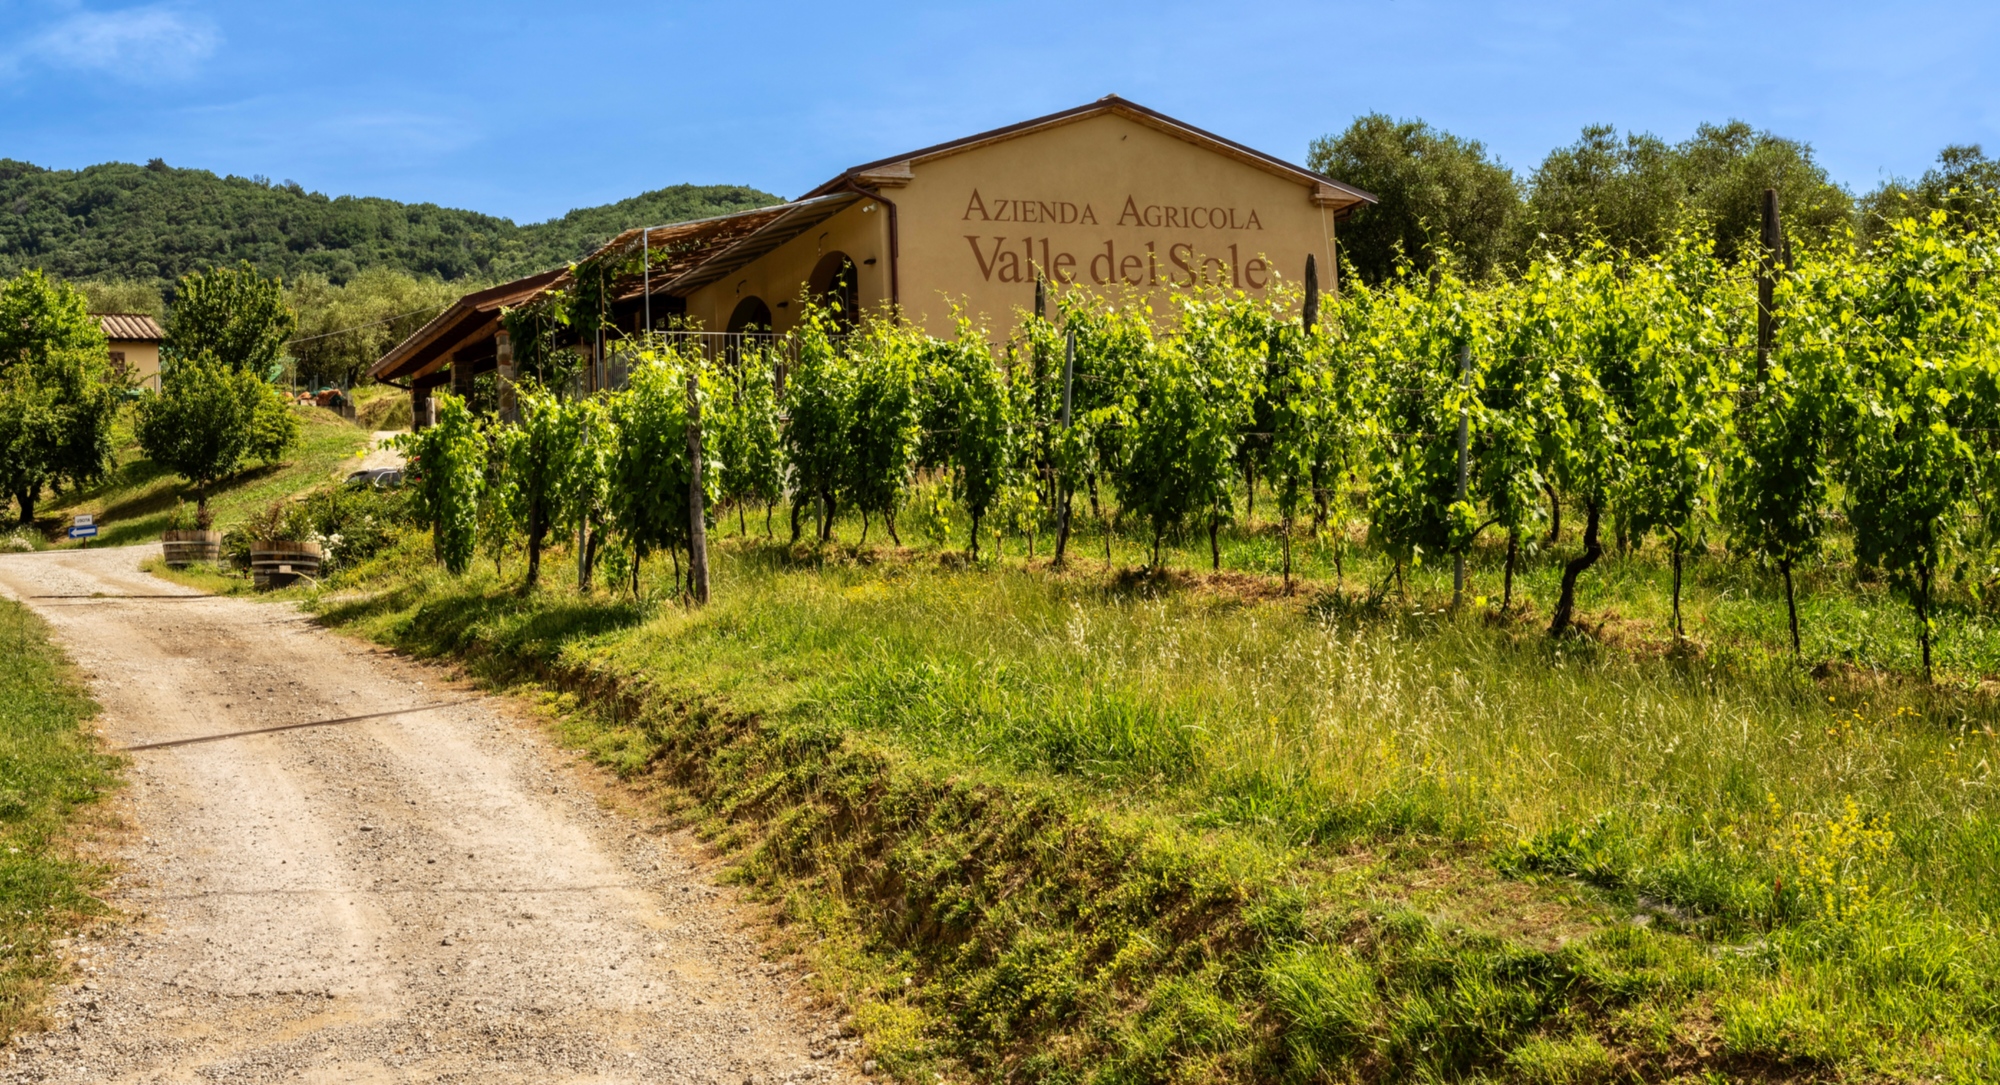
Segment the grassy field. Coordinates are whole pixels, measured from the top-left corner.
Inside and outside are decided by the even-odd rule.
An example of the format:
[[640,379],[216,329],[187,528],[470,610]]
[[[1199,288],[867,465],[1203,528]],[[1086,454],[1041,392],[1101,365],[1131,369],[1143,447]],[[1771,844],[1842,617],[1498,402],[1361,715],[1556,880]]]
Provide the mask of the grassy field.
[[[93,513],[101,534],[91,541],[92,546],[119,545],[157,540],[177,502],[185,499],[192,511],[194,492],[178,476],[145,458],[130,435],[129,413],[116,429],[117,464],[108,478],[94,486],[45,499],[37,509],[37,524],[53,546],[76,546],[65,534],[76,513]],[[301,442],[278,464],[252,464],[213,487],[210,498],[217,528],[224,530],[282,496],[345,474],[344,462],[366,451],[368,431],[321,408],[295,408],[302,423]]]
[[569,741],[657,794],[738,856],[740,876],[781,906],[794,942],[851,1001],[876,1056],[905,1080],[1208,1081],[1992,1080],[2000,1077],[2000,961],[1991,932],[2000,898],[1992,623],[1967,599],[1946,620],[1947,667],[1934,685],[1913,678],[1915,639],[1903,605],[1834,560],[1804,579],[1805,662],[1791,660],[1781,597],[1764,572],[1713,555],[1691,566],[1685,644],[1665,632],[1669,574],[1654,548],[1607,558],[1583,580],[1588,636],[1553,643],[1541,631],[1570,538],[1533,556],[1517,576],[1515,609],[1498,610],[1499,554],[1476,557],[1472,606],[1449,610],[1449,569],[1410,570],[1399,592],[1380,558],[1350,543],[1337,587],[1328,545],[1301,546],[1299,590],[1281,591],[1268,530],[1225,531],[1223,575],[1207,574],[1205,536],[1175,545],[1163,573],[1137,570],[1145,539],[1081,532],[1068,571],[1053,571],[1016,536],[975,564],[955,552],[860,547],[858,522],[821,548],[741,537],[728,516],[716,546],[714,604],[693,613],[672,602],[669,562],[649,561],[640,596],[575,592],[563,550],[549,555],[541,592],[519,592],[518,555],[455,580],[433,569],[421,536],[303,596],[329,621],[421,654],[462,658],[493,683],[542,690]]
[[35,1022],[42,991],[57,974],[51,943],[103,908],[91,895],[105,872],[75,856],[71,847],[76,820],[116,782],[117,761],[103,754],[84,728],[98,711],[59,652],[48,641],[46,628],[20,604],[0,599],[0,640],[6,658],[0,662],[0,1036],[10,1036]]

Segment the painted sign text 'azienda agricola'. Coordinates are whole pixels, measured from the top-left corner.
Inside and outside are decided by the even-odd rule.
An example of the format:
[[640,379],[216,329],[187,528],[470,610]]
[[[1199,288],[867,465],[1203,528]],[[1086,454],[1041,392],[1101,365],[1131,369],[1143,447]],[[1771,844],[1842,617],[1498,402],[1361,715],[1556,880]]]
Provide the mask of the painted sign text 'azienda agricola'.
[[[1032,281],[1037,267],[1062,282],[1088,281],[1099,286],[1153,287],[1163,285],[1223,284],[1260,291],[1270,283],[1270,266],[1261,255],[1242,256],[1242,241],[1216,239],[1205,245],[1198,240],[1162,237],[1137,240],[1109,238],[1078,244],[1075,239],[1033,235],[965,234],[980,275],[987,281],[1023,283]],[[1084,226],[1239,233],[1263,231],[1262,219],[1255,208],[1154,203],[1144,204],[1128,194],[1118,212],[1107,222],[1091,202],[984,197],[976,188],[966,203],[962,221],[1067,227]]]

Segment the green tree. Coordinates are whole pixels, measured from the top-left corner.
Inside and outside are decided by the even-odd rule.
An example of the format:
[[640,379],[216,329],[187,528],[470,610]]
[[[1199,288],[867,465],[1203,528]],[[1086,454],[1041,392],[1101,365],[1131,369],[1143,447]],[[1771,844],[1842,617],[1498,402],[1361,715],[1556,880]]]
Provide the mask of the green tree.
[[1159,568],[1163,538],[1200,514],[1212,530],[1229,508],[1237,449],[1256,394],[1239,361],[1259,344],[1244,341],[1245,327],[1206,302],[1194,302],[1182,313],[1181,334],[1161,339],[1141,360],[1138,380],[1128,391],[1123,427],[1126,431],[1117,478],[1119,497],[1125,507],[1147,519],[1153,531],[1151,567]]
[[1361,286],[1336,297],[1325,318],[1302,345],[1311,386],[1300,385],[1301,398],[1311,411],[1304,421],[1310,432],[1309,491],[1313,509],[1313,530],[1332,543],[1337,583],[1344,579],[1344,553],[1346,526],[1352,516],[1349,481],[1368,460],[1374,431],[1371,405],[1373,369],[1359,333],[1367,326],[1366,307],[1372,292]]
[[1329,362],[1328,342],[1320,328],[1309,331],[1288,321],[1274,320],[1270,328],[1270,365],[1262,398],[1266,414],[1263,465],[1278,508],[1283,550],[1283,578],[1288,591],[1292,585],[1293,542],[1298,515],[1310,506],[1315,490],[1315,479],[1339,453],[1336,449],[1347,429]]
[[439,396],[436,423],[401,439],[407,457],[420,513],[432,529],[434,556],[452,575],[463,575],[470,567],[478,540],[481,497],[486,482],[488,442],[481,433],[478,420],[462,398],[448,393]]
[[1778,192],[1783,224],[1787,237],[1814,248],[1839,240],[1851,229],[1854,203],[1847,191],[1834,183],[1814,158],[1810,145],[1754,129],[1740,120],[1720,125],[1700,125],[1693,136],[1673,149],[1690,209],[1711,228],[1717,257],[1733,264],[1747,249],[1754,251],[1761,233],[1763,191],[1774,187]]
[[[1078,475],[1068,481],[1088,492],[1093,517],[1103,517],[1108,509],[1100,496],[1100,480],[1114,481],[1123,457],[1126,433],[1122,420],[1127,412],[1126,394],[1136,384],[1154,344],[1151,314],[1140,307],[1107,304],[1084,289],[1072,288],[1059,295],[1058,305],[1064,332],[1075,339],[1076,347],[1072,389],[1073,430],[1063,439],[1071,444],[1067,461]],[[942,452],[925,451],[923,461],[928,467],[944,463]],[[1104,525],[1105,561],[1110,563],[1111,524]],[[927,436],[927,449],[939,443]],[[927,421],[927,434],[936,428]]]
[[1373,193],[1380,202],[1357,211],[1337,232],[1342,258],[1366,283],[1382,282],[1393,274],[1399,259],[1406,258],[1419,270],[1427,270],[1443,247],[1458,252],[1460,269],[1476,279],[1501,264],[1507,257],[1511,226],[1520,206],[1519,187],[1511,170],[1489,158],[1484,144],[1435,129],[1417,118],[1398,120],[1379,113],[1360,116],[1341,134],[1321,137],[1312,143],[1307,160],[1313,169]]
[[584,526],[600,510],[604,489],[604,458],[612,451],[607,434],[598,433],[603,413],[599,405],[564,398],[536,383],[523,384],[518,399],[520,413],[519,436],[509,442],[509,473],[517,486],[528,552],[527,589],[538,584],[543,549],[550,531]]
[[1651,134],[1629,133],[1621,140],[1611,125],[1588,125],[1574,144],[1550,152],[1530,178],[1521,227],[1528,236],[1519,247],[1525,252],[1534,247],[1536,234],[1560,241],[1566,250],[1600,239],[1614,248],[1643,253],[1658,251],[1674,233],[1687,193],[1674,151],[1668,144]]
[[161,392],[148,395],[139,402],[136,432],[141,449],[155,462],[167,466],[196,487],[198,507],[205,512],[209,490],[215,482],[235,471],[245,458],[255,455],[270,461],[283,453],[297,424],[276,392],[258,375],[225,366],[206,355],[180,359],[163,371]]
[[1628,418],[1631,470],[1619,500],[1635,536],[1657,530],[1666,533],[1672,562],[1672,623],[1676,635],[1682,634],[1681,601],[1683,558],[1701,540],[1713,509],[1718,446],[1735,386],[1735,362],[1747,340],[1747,276],[1730,279],[1712,255],[1713,244],[1680,238],[1661,256],[1627,278],[1643,329],[1631,377]]
[[1775,564],[1784,583],[1789,631],[1795,656],[1802,652],[1794,571],[1820,553],[1835,474],[1834,443],[1841,412],[1841,388],[1848,380],[1844,341],[1854,332],[1855,290],[1865,263],[1840,246],[1800,262],[1779,278],[1776,294],[1776,348],[1761,374],[1753,370],[1743,374],[1743,405],[1733,413],[1726,449],[1720,507],[1732,551]]
[[1944,210],[1897,223],[1868,261],[1856,293],[1855,323],[1847,337],[1850,379],[1844,387],[1852,400],[1844,426],[1846,501],[1858,561],[1882,569],[1909,599],[1914,610],[1925,677],[1931,677],[1937,579],[1947,551],[1962,532],[1991,454],[1984,439],[2000,421],[1993,386],[1996,339],[1992,318],[1996,308],[1995,257],[1991,238],[1952,233]]
[[302,276],[286,292],[286,300],[298,315],[298,327],[288,346],[301,381],[310,385],[333,384],[351,388],[372,363],[477,284],[446,282],[385,267],[364,270],[340,285],[312,272]]
[[98,323],[89,317],[83,294],[32,269],[0,285],[0,450],[0,495],[14,497],[23,523],[33,520],[34,507],[44,486],[54,484],[82,485],[101,477],[112,463],[110,431],[123,381],[113,370]]
[[1528,260],[1517,280],[1493,291],[1485,315],[1493,327],[1481,353],[1486,356],[1478,404],[1481,419],[1474,447],[1471,488],[1493,521],[1507,532],[1508,546],[1503,577],[1502,608],[1511,607],[1514,576],[1525,551],[1535,547],[1534,528],[1554,512],[1553,500],[1545,507],[1542,495],[1553,494],[1553,466],[1558,455],[1564,407],[1560,361],[1570,351],[1566,262],[1546,252]]
[[163,369],[188,359],[208,357],[230,369],[268,378],[274,375],[287,342],[297,325],[297,315],[285,301],[282,286],[277,279],[260,276],[247,262],[234,269],[222,268],[187,274],[177,283],[177,297],[166,318]]
[[494,561],[496,577],[503,573],[503,557],[516,548],[520,525],[524,516],[520,486],[511,469],[516,457],[514,446],[523,436],[518,426],[493,424],[485,427],[487,447],[477,512],[477,535],[480,548]]
[[1986,156],[1980,144],[1946,146],[1939,154],[1937,163],[1915,182],[1899,179],[1888,180],[1860,201],[1860,232],[1870,240],[1882,237],[1901,219],[1933,210],[1944,210],[1954,228],[1990,228],[2000,217],[2000,162]]
[[1017,453],[1012,397],[983,334],[961,316],[954,339],[929,341],[926,366],[934,398],[932,408],[923,412],[926,420],[925,445],[945,450],[944,461],[950,465],[956,498],[966,509],[971,520],[970,553],[977,558],[982,519],[993,510],[1014,479]]
[[1542,234],[1572,249],[1594,240],[1642,255],[1662,252],[1678,230],[1707,229],[1715,242],[1717,256],[1730,264],[1761,235],[1762,191],[1776,187],[1786,234],[1816,247],[1840,236],[1850,224],[1854,201],[1814,159],[1811,146],[1733,121],[1720,125],[1701,124],[1692,137],[1671,147],[1651,134],[1629,133],[1621,140],[1611,125],[1586,126],[1576,143],[1550,152],[1530,178],[1519,247],[1525,253]]
[[166,312],[159,284],[150,280],[114,279],[83,280],[73,284],[88,298],[89,311],[94,314],[129,313],[144,314],[159,319]]
[[502,310],[501,323],[509,335],[519,382],[536,382],[549,390],[569,387],[580,367],[581,356],[567,345],[575,340],[570,325],[570,298],[566,291],[556,291],[541,296],[521,306]]
[[1582,506],[1585,518],[1581,553],[1565,563],[1550,627],[1551,636],[1569,632],[1573,625],[1577,582],[1602,557],[1601,526],[1606,511],[1625,483],[1630,470],[1630,404],[1633,392],[1632,366],[1645,330],[1643,316],[1625,295],[1626,269],[1623,258],[1599,250],[1571,263],[1566,278],[1571,283],[1565,302],[1573,337],[1556,356],[1555,375],[1561,389],[1559,407],[1553,403],[1549,423],[1553,474],[1559,491]]
[[718,400],[711,429],[721,469],[721,492],[725,500],[736,505],[739,516],[739,531],[748,532],[743,517],[744,507],[753,502],[764,506],[766,534],[770,535],[771,508],[783,497],[783,457],[780,418],[775,401],[771,353],[747,350],[730,374],[733,392],[726,400]]
[[617,447],[617,433],[604,398],[573,398],[564,402],[564,413],[573,435],[568,446],[571,455],[562,462],[558,480],[558,525],[576,540],[578,590],[589,590],[609,508],[611,462]]
[[[1377,434],[1371,446],[1369,516],[1370,539],[1392,558],[1395,576],[1429,556],[1458,552],[1471,545],[1468,504],[1457,501],[1458,453],[1457,433],[1462,403],[1466,406],[1479,378],[1461,375],[1460,351],[1474,334],[1471,295],[1446,261],[1432,280],[1405,273],[1381,289],[1370,307],[1370,321],[1363,333],[1379,397],[1373,405]],[[1474,361],[1482,361],[1485,352],[1475,352]]]
[[563,265],[638,222],[661,224],[703,218],[782,202],[773,195],[738,185],[674,185],[597,207],[583,208],[544,223],[524,224],[470,211],[368,197],[330,197],[295,184],[174,167],[157,159],[148,164],[108,163],[72,170],[51,170],[0,158],[0,274],[36,265],[63,277],[137,280],[164,287],[191,270],[246,261],[291,283],[310,272],[340,283],[376,267],[447,280],[499,280]]
[[848,472],[843,489],[848,499],[863,515],[862,543],[866,541],[869,515],[879,513],[894,544],[901,546],[894,518],[918,455],[923,430],[919,388],[922,335],[886,322],[874,322],[857,339],[853,356],[857,361],[847,441],[849,451]]
[[[632,370],[628,386],[611,400],[610,417],[617,438],[609,469],[609,503],[612,521],[633,550],[632,585],[636,595],[643,557],[654,550],[692,551],[692,526],[689,496],[693,481],[688,439],[691,422],[687,378],[695,374],[702,419],[710,418],[714,381],[696,350],[646,351]],[[712,522],[722,473],[716,441],[703,440],[703,515]]]
[[792,495],[791,539],[795,544],[800,537],[802,505],[808,500],[818,501],[820,521],[819,538],[823,541],[831,538],[837,499],[847,474],[853,403],[853,370],[834,338],[836,327],[833,313],[816,306],[807,309],[797,331],[798,357],[787,378],[784,447]]

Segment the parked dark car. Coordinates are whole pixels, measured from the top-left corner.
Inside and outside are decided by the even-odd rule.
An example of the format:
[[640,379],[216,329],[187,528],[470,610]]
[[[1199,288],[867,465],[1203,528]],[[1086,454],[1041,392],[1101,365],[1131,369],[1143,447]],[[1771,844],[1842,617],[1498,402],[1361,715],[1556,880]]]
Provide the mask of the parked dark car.
[[377,489],[387,489],[398,488],[403,484],[405,472],[402,468],[377,468],[357,471],[350,474],[346,480],[347,485],[357,487],[365,486]]

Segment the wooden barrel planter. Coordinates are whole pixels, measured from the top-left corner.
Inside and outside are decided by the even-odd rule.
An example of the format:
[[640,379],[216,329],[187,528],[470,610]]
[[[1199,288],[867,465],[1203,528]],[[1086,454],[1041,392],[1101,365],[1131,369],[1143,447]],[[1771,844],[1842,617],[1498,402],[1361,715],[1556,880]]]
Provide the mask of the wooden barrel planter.
[[302,575],[318,578],[322,557],[321,549],[317,543],[278,540],[251,544],[251,566],[253,585],[259,589],[281,588],[292,583]]
[[214,563],[220,560],[222,532],[214,530],[170,530],[163,532],[162,539],[165,563],[170,567],[179,568],[198,562]]

